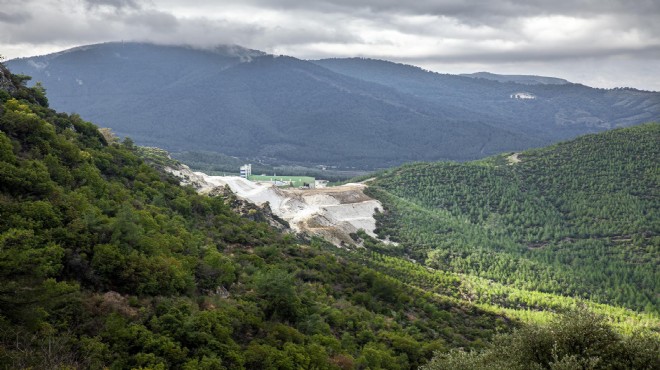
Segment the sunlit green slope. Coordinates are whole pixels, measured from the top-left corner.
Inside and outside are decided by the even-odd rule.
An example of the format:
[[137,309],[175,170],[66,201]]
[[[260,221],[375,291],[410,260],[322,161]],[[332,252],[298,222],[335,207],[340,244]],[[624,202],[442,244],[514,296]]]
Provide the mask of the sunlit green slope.
[[400,243],[394,253],[406,253],[432,267],[484,277],[517,287],[585,298],[651,312],[660,312],[659,288],[660,276],[657,267],[660,262],[660,124],[653,123],[583,137],[541,149],[507,154],[469,163],[424,163],[408,165],[388,171],[370,183],[372,194],[384,202],[386,211],[379,216],[379,234]]

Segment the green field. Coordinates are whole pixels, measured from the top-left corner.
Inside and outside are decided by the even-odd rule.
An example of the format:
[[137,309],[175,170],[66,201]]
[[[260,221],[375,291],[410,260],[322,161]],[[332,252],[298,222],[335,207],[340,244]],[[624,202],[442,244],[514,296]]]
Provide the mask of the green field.
[[315,178],[307,176],[276,176],[254,175],[249,176],[249,180],[254,181],[273,181],[290,182],[290,186],[295,187],[300,187],[307,183],[314,187]]

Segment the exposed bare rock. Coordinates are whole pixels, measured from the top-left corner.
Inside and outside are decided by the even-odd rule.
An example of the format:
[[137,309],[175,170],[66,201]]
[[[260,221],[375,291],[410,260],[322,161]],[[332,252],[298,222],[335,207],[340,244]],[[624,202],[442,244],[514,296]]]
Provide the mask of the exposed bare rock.
[[374,218],[374,212],[383,210],[381,203],[365,194],[364,189],[368,186],[363,183],[313,189],[278,188],[272,184],[256,182],[234,176],[209,176],[200,172],[193,172],[188,168],[183,166],[176,169],[169,168],[165,170],[181,179],[181,183],[193,185],[201,193],[212,195],[221,195],[228,199],[232,208],[245,216],[255,218],[262,217],[266,219],[254,219],[268,222],[273,226],[281,229],[289,227],[297,233],[320,236],[338,246],[355,245],[356,241],[349,235],[363,229],[368,235],[375,237],[376,222]]
[[179,179],[179,180],[182,185],[191,185],[196,189],[202,191],[207,192],[215,188],[216,186],[206,181],[206,175],[204,174],[193,172],[187,165],[180,164],[175,167],[164,167],[164,170]]
[[11,74],[7,68],[3,65],[0,62],[0,90],[3,90],[8,92],[12,95],[15,91],[16,93],[17,88],[11,78]]
[[229,291],[223,286],[218,286],[210,295],[225,299],[230,297],[231,295]]

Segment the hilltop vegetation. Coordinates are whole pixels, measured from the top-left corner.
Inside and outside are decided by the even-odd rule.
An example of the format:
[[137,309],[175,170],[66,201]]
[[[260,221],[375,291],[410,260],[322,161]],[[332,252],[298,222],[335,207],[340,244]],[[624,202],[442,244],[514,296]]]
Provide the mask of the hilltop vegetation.
[[546,148],[527,151],[514,156],[502,155],[471,163],[424,163],[409,165],[386,172],[370,183],[372,194],[384,203],[386,211],[379,216],[379,235],[399,242],[401,250],[432,267],[484,277],[521,288],[579,297],[658,313],[660,309],[657,293],[660,277],[657,267],[660,263],[660,189],[660,124],[647,124],[583,137]]

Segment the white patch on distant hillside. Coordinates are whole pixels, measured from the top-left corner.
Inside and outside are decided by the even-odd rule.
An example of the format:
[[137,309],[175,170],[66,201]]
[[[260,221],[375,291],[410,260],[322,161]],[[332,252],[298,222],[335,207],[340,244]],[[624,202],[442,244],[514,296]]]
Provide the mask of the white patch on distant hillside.
[[526,92],[517,92],[510,95],[511,100],[512,99],[527,100],[532,100],[536,99],[536,96],[534,94]]

